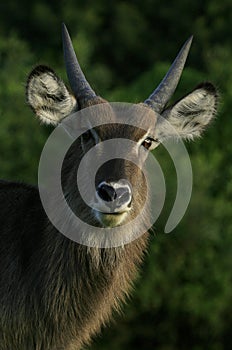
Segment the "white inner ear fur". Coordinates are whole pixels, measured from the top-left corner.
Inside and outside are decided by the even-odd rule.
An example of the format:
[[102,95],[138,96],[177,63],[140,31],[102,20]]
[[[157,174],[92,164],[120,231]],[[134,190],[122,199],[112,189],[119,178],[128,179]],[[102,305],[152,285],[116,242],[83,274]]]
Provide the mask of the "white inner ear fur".
[[70,94],[62,80],[57,77],[52,71],[46,71],[44,72],[36,72],[33,76],[33,72],[32,72],[28,82],[27,91],[27,96],[28,102],[39,118],[43,123],[56,125],[64,118],[72,112],[76,105],[76,101],[74,97]]
[[158,119],[157,124],[157,138],[161,141],[167,138],[173,137],[177,138],[192,139],[201,135],[207,125],[208,125],[215,115],[216,111],[217,99],[216,93],[208,90],[202,87],[195,90],[191,93],[179,101],[174,105],[165,110],[162,114]]

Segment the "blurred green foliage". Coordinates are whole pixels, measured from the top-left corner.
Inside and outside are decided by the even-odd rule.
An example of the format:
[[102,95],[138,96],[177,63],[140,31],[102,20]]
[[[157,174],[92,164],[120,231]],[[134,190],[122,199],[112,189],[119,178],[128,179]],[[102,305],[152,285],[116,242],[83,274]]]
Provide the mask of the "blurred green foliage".
[[94,350],[153,349],[163,350],[198,349],[223,350],[232,348],[231,332],[232,326],[232,148],[231,140],[232,130],[231,110],[232,106],[232,49],[231,45],[232,29],[232,3],[228,0],[212,0],[189,2],[182,0],[169,1],[164,3],[158,0],[115,1],[111,0],[86,1],[63,0],[59,2],[54,0],[22,1],[9,0],[0,4],[0,138],[1,142],[0,177],[36,183],[38,162],[43,145],[50,131],[38,123],[25,103],[24,93],[27,74],[36,63],[45,63],[51,66],[66,80],[63,62],[60,30],[62,21],[66,22],[72,36],[74,45],[83,69],[94,88],[111,101],[121,101],[138,102],[144,100],[160,81],[182,43],[193,33],[195,38],[184,74],[174,98],[181,97],[203,80],[212,80],[219,89],[221,95],[218,118],[202,139],[187,145],[192,161],[194,180],[193,192],[191,202],[183,220],[171,234],[163,234],[163,229],[175,196],[175,172],[162,147],[155,152],[162,165],[170,193],[163,212],[156,225],[156,235],[152,236],[149,250],[136,285],[132,300],[125,306],[123,315],[115,316],[116,323],[105,329],[90,348]]

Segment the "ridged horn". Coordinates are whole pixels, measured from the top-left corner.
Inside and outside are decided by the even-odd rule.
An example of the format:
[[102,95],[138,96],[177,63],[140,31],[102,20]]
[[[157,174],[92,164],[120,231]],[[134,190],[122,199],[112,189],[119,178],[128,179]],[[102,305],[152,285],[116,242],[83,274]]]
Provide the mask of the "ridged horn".
[[175,91],[176,88],[181,76],[192,42],[193,36],[191,36],[184,44],[181,49],[167,73],[159,85],[152,93],[144,102],[144,103],[148,105],[158,113],[162,112],[162,111],[169,100]]
[[63,46],[64,58],[68,79],[72,90],[75,96],[79,101],[84,100],[88,100],[97,96],[86,79],[82,71],[77,59],[68,31],[64,23],[62,25],[62,36]]

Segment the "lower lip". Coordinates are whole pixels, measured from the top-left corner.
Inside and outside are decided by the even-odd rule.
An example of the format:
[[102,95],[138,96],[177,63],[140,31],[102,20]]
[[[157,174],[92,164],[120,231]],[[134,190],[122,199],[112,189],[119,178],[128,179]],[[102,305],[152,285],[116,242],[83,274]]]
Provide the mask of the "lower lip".
[[100,211],[98,212],[104,215],[111,215],[118,216],[123,214],[127,212],[123,211],[125,212],[119,212],[113,213],[109,212],[109,213],[104,212],[100,212]]

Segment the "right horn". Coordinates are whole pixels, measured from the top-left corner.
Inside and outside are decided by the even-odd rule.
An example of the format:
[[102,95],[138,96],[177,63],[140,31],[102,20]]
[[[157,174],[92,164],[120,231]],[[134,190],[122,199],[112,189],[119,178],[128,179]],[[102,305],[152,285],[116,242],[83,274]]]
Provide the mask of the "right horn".
[[79,102],[83,101],[87,101],[97,97],[95,93],[89,84],[84,75],[78,62],[68,31],[64,23],[62,25],[62,36],[63,44],[64,58],[66,70],[70,85],[75,96]]
[[193,36],[191,36],[185,43],[165,76],[159,85],[148,98],[143,102],[149,106],[158,113],[161,113],[167,103],[174,93],[181,76],[184,67],[190,48],[192,42]]

